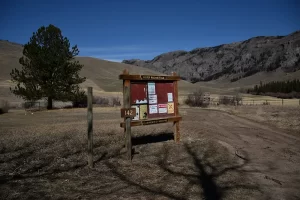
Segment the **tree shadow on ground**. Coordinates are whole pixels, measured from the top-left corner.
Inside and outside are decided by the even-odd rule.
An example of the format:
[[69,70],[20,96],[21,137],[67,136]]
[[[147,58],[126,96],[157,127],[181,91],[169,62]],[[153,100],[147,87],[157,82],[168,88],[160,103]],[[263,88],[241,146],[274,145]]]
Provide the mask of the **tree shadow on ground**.
[[[170,150],[166,148],[158,154],[160,158],[156,166],[157,170],[161,170],[163,174],[162,176],[169,178],[164,182],[159,185],[146,183],[150,181],[144,181],[143,175],[134,178],[134,176],[125,173],[121,167],[110,162],[105,162],[115,176],[119,178],[122,182],[151,194],[177,200],[181,200],[190,199],[189,195],[193,195],[192,199],[196,198],[199,199],[203,198],[209,200],[218,200],[222,199],[227,195],[229,191],[238,189],[243,190],[250,190],[260,192],[260,188],[254,185],[244,184],[240,181],[232,181],[226,182],[219,186],[216,181],[224,175],[228,175],[228,173],[236,173],[238,178],[245,177],[244,171],[242,168],[246,166],[249,162],[246,155],[239,164],[231,164],[231,165],[220,163],[213,163],[209,161],[209,155],[205,153],[203,156],[199,156],[195,150],[187,144],[184,145],[186,156],[180,164],[183,164],[189,160],[189,165],[178,171],[179,166],[175,163],[170,164],[169,159]],[[170,189],[170,180],[176,178],[186,181],[186,184],[182,184],[178,185],[176,191]],[[192,191],[192,187],[196,187],[200,190],[198,192]],[[140,167],[145,167],[138,163],[134,163],[134,165],[141,165]]]
[[[48,169],[47,169],[54,161],[50,159],[44,159],[44,161],[40,164],[33,165],[22,171],[22,173],[11,173],[9,176],[8,174],[0,176],[0,185],[5,184],[10,181],[15,180],[29,179],[38,178],[49,177],[54,176],[57,174],[67,172],[73,172],[78,169],[82,168],[87,167],[87,161],[83,161],[75,163],[69,163],[69,165],[62,167],[55,167]],[[98,156],[94,156],[94,164],[95,164],[102,161],[102,160],[107,158],[108,153],[107,152],[103,152],[102,154]],[[79,151],[77,152],[69,153],[65,154],[64,158],[67,158],[71,156],[75,156],[83,152]],[[117,157],[117,154],[113,155]]]
[[155,135],[150,135],[140,136],[132,137],[132,145],[134,146],[144,144],[157,143],[166,141],[170,140],[174,140],[174,133],[172,132],[162,132]]
[[[20,186],[16,187],[16,180],[29,188],[49,194],[49,186],[43,186],[44,182],[39,182],[40,179],[49,180],[53,181],[51,187],[66,187],[70,188],[66,191],[55,188],[57,196],[62,197],[75,194],[86,198],[86,196],[101,199],[111,199],[122,196],[128,199],[136,199],[136,197],[145,197],[145,199],[173,199],[177,200],[196,199],[218,200],[226,198],[228,194],[233,190],[251,190],[260,191],[258,187],[248,183],[244,183],[246,170],[243,168],[250,163],[247,154],[235,158],[240,162],[226,162],[227,158],[212,160],[210,159],[216,155],[222,153],[214,150],[212,146],[209,151],[205,148],[201,147],[202,143],[197,142],[175,144],[171,142],[160,144],[147,145],[143,152],[146,156],[138,155],[132,164],[126,160],[122,159],[120,151],[123,147],[122,141],[119,141],[114,148],[109,148],[107,143],[101,143],[105,149],[99,146],[97,154],[94,158],[94,162],[98,165],[92,170],[87,167],[86,159],[77,159],[70,161],[69,165],[61,168],[59,165],[53,165],[55,160],[44,158],[42,163],[29,166],[27,170],[13,176],[9,175],[0,176],[0,186],[8,185],[7,188],[22,189]],[[133,139],[133,145],[154,143],[173,139],[173,133],[164,132],[160,134],[152,136],[140,136]],[[64,152],[63,158],[76,158],[82,154],[82,150],[71,152]],[[242,179],[230,179],[231,174],[238,177]],[[69,185],[62,180],[70,179]],[[7,189],[7,195],[11,195],[9,191]]]

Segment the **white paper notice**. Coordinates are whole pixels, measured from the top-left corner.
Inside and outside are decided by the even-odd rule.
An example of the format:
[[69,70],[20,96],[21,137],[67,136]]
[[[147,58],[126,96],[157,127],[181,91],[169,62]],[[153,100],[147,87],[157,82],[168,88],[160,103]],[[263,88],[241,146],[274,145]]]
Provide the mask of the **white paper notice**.
[[149,114],[154,114],[158,112],[157,107],[157,105],[149,105]]
[[155,94],[155,83],[153,82],[148,82],[148,93],[149,95],[154,94]]
[[134,105],[133,107],[132,105],[132,108],[136,108],[136,116],[132,119],[135,120],[139,120],[139,116],[140,118],[139,113],[139,106]]
[[167,104],[158,104],[159,113],[167,113]]
[[149,95],[149,104],[157,104],[157,95]]
[[168,97],[168,102],[173,102],[173,94],[171,93],[167,93]]

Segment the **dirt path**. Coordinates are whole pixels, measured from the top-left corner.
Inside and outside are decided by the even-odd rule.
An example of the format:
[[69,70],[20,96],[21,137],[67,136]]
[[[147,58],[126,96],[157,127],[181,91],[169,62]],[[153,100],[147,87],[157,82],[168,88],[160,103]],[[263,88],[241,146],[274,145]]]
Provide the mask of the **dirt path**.
[[[218,141],[229,148],[232,154],[242,155],[248,162],[242,169],[247,176],[251,177],[251,180],[257,183],[263,191],[269,195],[272,199],[298,199],[300,195],[300,138],[263,124],[253,122],[221,111],[186,109],[185,121],[183,123],[186,129],[190,130],[192,129],[199,130],[203,133],[205,138],[211,138]],[[198,114],[197,122],[193,117]],[[194,121],[194,125],[191,127],[191,121]]]

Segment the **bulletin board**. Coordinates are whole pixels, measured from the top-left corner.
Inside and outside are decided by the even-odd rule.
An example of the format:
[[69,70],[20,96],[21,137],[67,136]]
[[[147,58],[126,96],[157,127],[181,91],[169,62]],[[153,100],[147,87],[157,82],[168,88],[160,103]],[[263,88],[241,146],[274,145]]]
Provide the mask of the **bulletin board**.
[[[123,93],[124,105],[128,107],[135,108],[136,112],[135,117],[132,117],[131,126],[148,125],[160,123],[171,122],[177,122],[181,120],[181,116],[179,116],[178,107],[178,82],[181,78],[174,73],[170,76],[139,75],[131,75],[127,72],[124,71],[118,78],[123,80],[123,87],[129,88],[129,94],[128,98],[124,92]],[[122,122],[120,127],[124,127],[124,122]]]
[[178,82],[181,78],[174,73],[170,76],[142,75],[131,75],[126,68],[120,76],[119,74],[119,79],[123,80],[123,108],[121,108],[121,115],[124,119],[124,121],[120,123],[120,127],[124,128],[125,138],[125,146],[127,150],[128,159],[132,160],[132,144],[131,127],[133,126],[154,125],[162,123],[172,122],[174,126],[174,139],[177,144],[180,140],[179,121],[183,118],[179,115],[178,106]]
[[136,117],[132,120],[140,120],[158,118],[171,116],[175,116],[174,103],[174,94],[175,92],[174,87],[174,83],[171,81],[161,82],[163,81],[151,81],[147,82],[141,81],[143,82],[131,82],[131,92],[130,96],[131,102],[131,107],[136,107]]

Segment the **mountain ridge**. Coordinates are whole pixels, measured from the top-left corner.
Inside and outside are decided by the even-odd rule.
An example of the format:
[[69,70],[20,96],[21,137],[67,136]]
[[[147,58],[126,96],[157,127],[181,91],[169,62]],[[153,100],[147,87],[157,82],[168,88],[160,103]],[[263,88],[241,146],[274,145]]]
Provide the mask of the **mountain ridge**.
[[122,63],[144,67],[163,73],[169,74],[173,71],[180,75],[184,79],[192,82],[205,81],[209,81],[222,78],[226,78],[233,82],[238,81],[238,80],[255,74],[264,71],[274,71],[280,69],[286,72],[294,72],[300,70],[300,31],[296,31],[286,36],[258,36],[242,41],[210,47],[196,48],[190,51],[178,50],[164,53],[157,56],[150,60],[133,59],[127,60],[123,60]]

